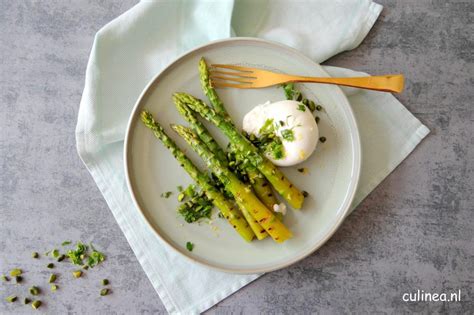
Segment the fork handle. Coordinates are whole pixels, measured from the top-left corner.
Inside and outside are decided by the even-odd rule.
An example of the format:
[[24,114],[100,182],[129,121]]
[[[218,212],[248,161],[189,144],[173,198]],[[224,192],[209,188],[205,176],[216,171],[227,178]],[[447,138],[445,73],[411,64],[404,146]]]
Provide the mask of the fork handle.
[[367,89],[371,90],[380,91],[399,93],[403,90],[404,86],[404,76],[401,74],[397,74],[395,75],[372,76],[362,77],[332,78],[328,77],[315,77],[293,76],[288,76],[288,80],[285,82],[309,82],[331,84],[351,87]]

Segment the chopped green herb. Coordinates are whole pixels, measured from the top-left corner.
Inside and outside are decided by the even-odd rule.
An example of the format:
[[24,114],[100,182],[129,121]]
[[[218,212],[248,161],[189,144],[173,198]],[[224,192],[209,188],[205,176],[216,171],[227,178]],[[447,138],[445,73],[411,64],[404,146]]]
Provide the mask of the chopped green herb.
[[273,119],[266,119],[263,125],[262,126],[259,131],[259,134],[263,135],[264,134],[274,133],[275,130],[274,121]]
[[32,258],[36,258],[35,259],[39,257],[39,253],[37,252],[33,252],[32,254]]
[[15,276],[15,282],[18,284],[22,282],[23,280],[22,276]]
[[69,240],[65,241],[60,245],[65,246],[70,245],[72,242]]
[[326,137],[320,137],[319,139],[322,143],[326,142],[327,138],[326,140]]
[[316,116],[315,119],[316,123],[319,123],[320,119],[320,117]]
[[179,193],[177,198],[180,203],[185,197],[185,194],[183,193]]
[[193,191],[195,196],[183,203],[178,207],[178,212],[184,219],[188,223],[192,223],[197,221],[203,218],[210,218],[212,212],[213,206],[212,202],[208,199],[204,193],[197,194]]
[[294,89],[294,83],[285,83],[287,84],[283,84],[282,86],[284,90],[285,94],[287,100],[293,100],[295,90]]
[[80,278],[82,275],[82,271],[78,270],[74,271],[73,274],[74,278]]
[[109,294],[109,289],[105,288],[100,291],[100,296],[105,296]]
[[188,241],[186,244],[186,246],[187,250],[191,252],[193,250],[194,246],[194,244]]
[[316,108],[317,111],[321,111],[323,109],[321,105],[317,105]]
[[303,104],[298,104],[297,109],[300,111],[305,112],[306,110],[306,106]]
[[279,123],[281,127],[285,126],[285,122],[281,120],[280,119]]
[[196,194],[195,190],[195,186],[192,184],[190,185],[185,189],[184,193],[187,197],[191,198],[195,196]]
[[87,261],[87,265],[92,268],[93,267],[104,261],[105,259],[106,258],[104,254],[94,249],[93,250],[90,254]]
[[60,253],[59,254],[59,250],[55,249],[53,250],[52,251],[52,256],[55,258],[59,257]]
[[273,157],[273,158],[277,160],[283,158],[284,156],[284,148],[281,142],[282,141],[274,141],[268,145],[265,151],[265,152],[269,152]]
[[43,254],[46,256],[48,256],[51,251],[48,251]]
[[172,192],[170,191],[168,191],[161,194],[162,199],[163,198],[169,198],[172,194]]
[[57,258],[58,263],[59,262],[63,261],[63,260],[67,257],[63,254],[61,255]]
[[10,272],[10,276],[14,277],[17,276],[18,276],[22,274],[22,270],[17,268],[16,269],[12,269]]
[[181,192],[183,191],[183,186],[179,185],[178,184],[177,189],[180,193]]
[[308,100],[310,101],[306,104],[308,108],[309,108],[311,112],[314,112],[316,108],[315,102],[311,100]]
[[302,193],[305,198],[309,196],[309,193],[307,191],[303,191]]
[[56,274],[51,274],[48,281],[50,283],[54,283],[57,277]]
[[2,281],[7,282],[10,280],[6,275],[2,275],[2,277],[1,275]]
[[24,303],[25,305],[30,303],[32,301],[28,298],[24,298]]
[[291,142],[295,140],[294,133],[292,129],[285,129],[281,131],[281,135],[284,140]]
[[33,286],[29,288],[29,290],[30,294],[35,296],[40,294],[41,291],[39,287]]
[[85,256],[84,255],[87,250],[87,245],[83,244],[82,242],[78,242],[76,245],[76,249],[74,250],[69,250],[67,253],[67,255],[72,263],[76,265],[83,265],[83,263],[82,261]]
[[8,296],[6,299],[6,301],[10,302],[11,303],[15,302],[17,300],[17,296],[13,295],[12,296]]
[[103,286],[104,284],[104,286],[109,284],[109,280],[108,279],[103,279],[101,282]]
[[87,265],[83,265],[82,267],[84,270],[88,270],[89,268],[89,266]]
[[53,292],[57,291],[58,287],[57,285],[53,284],[51,286],[51,291]]
[[224,216],[220,211],[218,214],[219,219],[220,218],[224,218]]
[[34,309],[38,309],[42,304],[42,302],[38,300],[36,300],[32,302],[32,308]]
[[46,267],[50,269],[54,268],[54,263],[49,263]]

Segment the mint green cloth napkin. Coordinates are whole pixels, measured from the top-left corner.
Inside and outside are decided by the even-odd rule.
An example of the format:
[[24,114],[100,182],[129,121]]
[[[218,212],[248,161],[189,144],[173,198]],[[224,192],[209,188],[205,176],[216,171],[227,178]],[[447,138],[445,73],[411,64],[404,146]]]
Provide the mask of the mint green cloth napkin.
[[[180,54],[198,45],[232,36],[253,36],[279,41],[299,49],[319,63],[339,52],[357,47],[366,35],[383,7],[368,0],[324,1],[286,1],[282,0],[262,1],[208,1],[176,0],[171,1],[143,1],[102,28],[96,35],[87,68],[85,86],[80,106],[76,134],[78,152],[104,197],[136,256],[169,313],[178,314],[189,314],[202,312],[260,276],[258,275],[236,275],[219,272],[192,263],[173,251],[156,237],[133,204],[126,186],[123,163],[123,141],[127,122],[133,106],[142,90],[153,77]],[[356,116],[361,134],[363,163],[360,184],[354,202],[354,207],[410,153],[429,131],[390,94],[349,89],[345,89]],[[361,75],[344,69],[324,67],[331,75]]]

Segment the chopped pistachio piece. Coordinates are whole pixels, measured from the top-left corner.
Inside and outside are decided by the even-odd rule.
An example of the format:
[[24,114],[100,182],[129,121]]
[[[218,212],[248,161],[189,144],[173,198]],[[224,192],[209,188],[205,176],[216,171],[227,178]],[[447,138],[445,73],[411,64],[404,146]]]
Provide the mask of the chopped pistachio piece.
[[172,192],[170,191],[168,191],[161,194],[162,199],[163,198],[169,198],[172,194]]
[[73,274],[74,278],[80,278],[82,275],[82,271],[78,270],[74,271]]
[[57,291],[58,287],[57,285],[53,284],[51,286],[51,291],[53,292]]
[[193,250],[194,246],[194,244],[188,241],[186,244],[186,246],[187,250],[191,252]]
[[100,293],[101,296],[105,296],[108,295],[109,291],[109,289],[105,288],[101,290]]
[[104,286],[109,284],[109,280],[107,279],[103,279],[102,281],[102,285],[104,285]]
[[32,302],[32,307],[33,309],[37,309],[41,306],[42,302],[38,300],[36,300]]
[[18,276],[22,274],[22,270],[17,268],[16,269],[12,269],[10,272],[10,276],[14,277],[17,276]]
[[36,258],[35,259],[39,257],[39,253],[37,252],[33,252],[32,254],[32,258]]
[[24,304],[28,304],[32,301],[28,298],[24,298],[24,302],[23,300]]
[[56,274],[51,274],[48,281],[50,283],[54,283],[57,277]]
[[46,267],[50,269],[54,268],[54,264],[53,263],[49,263]]
[[301,173],[306,174],[308,173],[308,169],[305,167],[301,168],[298,168],[297,171]]
[[33,286],[29,288],[29,291],[31,295],[35,295],[35,296],[39,294],[41,291],[39,287]]
[[12,296],[8,296],[6,299],[7,301],[11,303],[16,301],[17,300],[17,296],[13,295]]

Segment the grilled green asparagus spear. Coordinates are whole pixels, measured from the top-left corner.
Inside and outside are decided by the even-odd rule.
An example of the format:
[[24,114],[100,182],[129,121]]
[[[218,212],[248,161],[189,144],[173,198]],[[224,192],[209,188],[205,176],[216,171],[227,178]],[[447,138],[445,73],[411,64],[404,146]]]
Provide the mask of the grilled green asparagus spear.
[[239,234],[247,241],[251,241],[254,237],[254,233],[246,221],[241,215],[234,205],[225,198],[212,184],[208,176],[197,169],[197,168],[179,148],[171,138],[170,139],[161,126],[154,119],[151,113],[144,111],[141,114],[141,119],[145,126],[152,130],[154,134],[171,152],[176,159],[196,183],[202,188],[206,195],[221,212],[222,214]]
[[215,140],[204,125],[198,120],[192,110],[183,102],[180,99],[173,97],[173,100],[178,111],[185,120],[188,121],[191,127],[199,137],[209,148],[216,156],[220,160],[227,163],[227,157],[225,152]]
[[[275,195],[274,194],[270,184],[267,180],[258,170],[258,169],[246,160],[244,155],[234,150],[236,154],[236,158],[243,162],[244,171],[245,171],[248,177],[254,191],[258,198],[264,203],[266,207],[273,211],[274,205],[279,203]],[[279,220],[283,220],[283,214],[278,212],[273,212]]]
[[250,188],[239,180],[224,164],[219,161],[209,149],[191,129],[178,125],[172,125],[172,127],[201,157],[206,163],[209,168],[219,179],[225,186],[225,188],[233,194],[237,202],[247,209],[250,213],[259,223],[276,242],[281,243],[292,237],[292,233],[276,217],[253,193]]
[[[249,163],[245,163],[243,167],[249,178],[252,186],[259,199],[271,210],[273,210],[273,206],[278,203],[278,201],[272,190],[270,185],[264,176],[260,173],[256,167]],[[208,68],[204,58],[201,58],[199,64],[200,81],[202,89],[208,98],[217,113],[223,115],[227,121],[232,122],[223,103],[215,90],[211,85]],[[236,154],[236,158],[243,161],[246,157],[244,155],[233,150]],[[282,214],[278,213],[277,215],[280,220],[282,219]],[[232,145],[230,149],[233,149]]]
[[227,120],[230,122],[232,122],[230,117],[223,103],[220,99],[217,93],[211,84],[208,68],[204,58],[201,58],[199,64],[199,69],[201,86],[203,91],[208,98],[216,112],[220,114]]
[[[227,168],[227,158],[225,153],[206,128],[195,116],[195,115],[189,107],[179,99],[173,97],[174,102],[178,111],[190,124],[191,128],[195,131],[198,136],[208,147],[214,154],[217,159],[219,159]],[[243,206],[237,203],[242,213],[249,224],[251,228],[259,241],[267,237],[268,235],[265,231]]]
[[218,127],[225,134],[236,149],[247,157],[250,163],[256,167],[267,179],[275,189],[293,208],[301,209],[304,199],[303,193],[291,183],[279,169],[258,151],[258,149],[253,145],[241,134],[233,124],[228,122],[223,116],[216,113],[215,111],[200,100],[186,93],[175,93],[175,96],[187,104],[193,110],[198,113],[204,118]]

